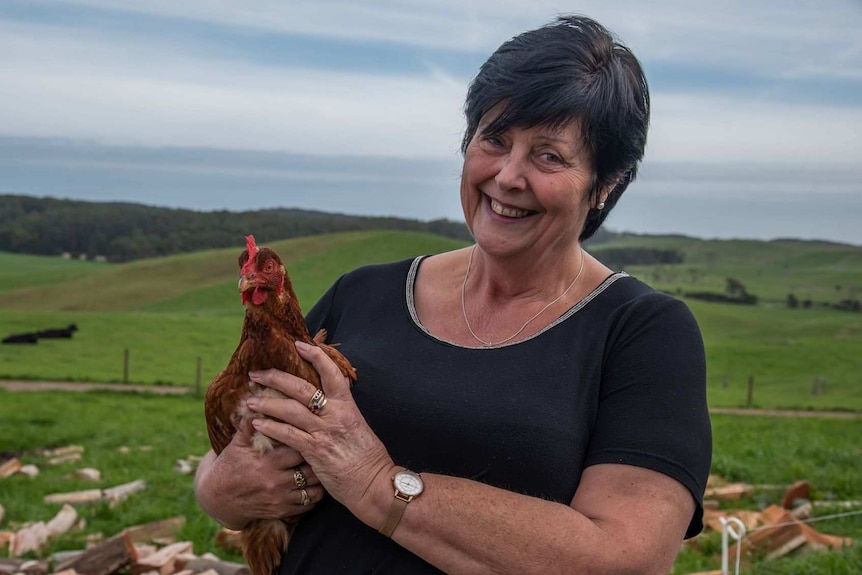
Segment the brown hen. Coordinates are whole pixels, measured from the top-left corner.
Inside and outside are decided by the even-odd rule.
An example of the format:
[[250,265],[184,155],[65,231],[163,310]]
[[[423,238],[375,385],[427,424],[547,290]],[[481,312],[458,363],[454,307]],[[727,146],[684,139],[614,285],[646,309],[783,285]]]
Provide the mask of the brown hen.
[[[210,384],[205,398],[205,415],[210,442],[215,453],[219,455],[231,440],[243,418],[260,417],[250,413],[244,402],[250,395],[284,397],[279,391],[249,383],[249,371],[273,368],[296,375],[320,387],[319,375],[312,365],[301,358],[295,349],[294,342],[300,341],[322,347],[352,383],[356,380],[356,372],[347,359],[333,347],[323,343],[326,334],[322,332],[312,338],[309,333],[300,306],[283,262],[273,249],[256,246],[254,236],[246,236],[247,247],[239,257],[240,276],[238,286],[246,310],[240,341],[227,366]],[[253,575],[271,575],[279,565],[289,539],[295,520],[256,519],[249,523],[241,532],[242,551]],[[259,433],[254,433],[253,447],[263,455],[272,449],[274,441]]]

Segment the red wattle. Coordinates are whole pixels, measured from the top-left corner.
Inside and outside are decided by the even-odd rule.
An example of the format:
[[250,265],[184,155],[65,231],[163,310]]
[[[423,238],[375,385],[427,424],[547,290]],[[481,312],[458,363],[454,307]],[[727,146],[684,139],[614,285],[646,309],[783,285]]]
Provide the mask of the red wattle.
[[258,305],[262,305],[266,300],[268,295],[266,290],[259,287],[256,287],[253,292],[252,296],[252,300],[253,304]]

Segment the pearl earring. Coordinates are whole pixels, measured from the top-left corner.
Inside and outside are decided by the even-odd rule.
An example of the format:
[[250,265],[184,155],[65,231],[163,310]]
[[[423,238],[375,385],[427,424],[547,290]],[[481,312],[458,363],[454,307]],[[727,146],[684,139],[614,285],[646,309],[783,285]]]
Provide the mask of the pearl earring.
[[605,203],[604,201],[600,201],[597,205],[596,208],[597,210],[601,210],[605,207]]

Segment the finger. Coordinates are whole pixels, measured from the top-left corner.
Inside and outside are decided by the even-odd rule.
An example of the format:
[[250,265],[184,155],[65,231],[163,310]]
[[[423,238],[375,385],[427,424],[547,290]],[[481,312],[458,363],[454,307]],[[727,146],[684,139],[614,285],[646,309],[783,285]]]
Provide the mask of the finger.
[[301,378],[289,373],[274,369],[255,371],[249,373],[249,377],[252,382],[277,390],[288,397],[294,399],[307,405],[308,402],[316,390],[315,386],[307,381]]
[[[305,481],[304,486],[313,486],[318,485],[321,483],[308,463],[304,463],[293,467],[294,475],[294,482],[298,488],[301,488],[303,478]],[[299,472],[299,477],[295,474]]]
[[298,489],[291,492],[291,506],[283,517],[288,517],[300,515],[312,509],[316,503],[320,502],[324,498],[326,493],[322,486],[318,485],[304,488],[306,496],[303,498],[302,490]]
[[253,429],[250,419],[246,417],[242,417],[237,425],[235,434],[231,440],[233,444],[243,447],[251,447],[253,440],[254,427]]
[[[278,469],[285,469],[283,470],[293,469],[302,464],[304,460],[299,452],[288,446],[281,444],[276,444],[271,452],[266,456],[272,460],[272,466]],[[249,427],[254,430],[250,422]]]
[[332,397],[344,397],[350,395],[350,388],[347,379],[332,359],[319,347],[297,341],[295,347],[301,356],[312,364],[319,374],[321,379],[321,385],[324,392]]
[[[308,502],[306,506],[315,504],[319,502],[325,496],[325,491],[323,487],[319,485],[315,486],[307,487],[305,488],[308,498]],[[298,504],[303,505],[301,490],[297,490],[299,500]]]
[[307,406],[303,405],[298,401],[288,398],[274,398],[254,397],[247,401],[248,408],[257,414],[265,415],[296,427],[304,431],[310,432],[319,429],[321,423],[317,416],[311,413]]
[[291,447],[302,453],[308,449],[312,439],[309,433],[291,424],[277,421],[272,419],[260,418],[256,418],[252,420],[252,424],[256,430],[273,439]]

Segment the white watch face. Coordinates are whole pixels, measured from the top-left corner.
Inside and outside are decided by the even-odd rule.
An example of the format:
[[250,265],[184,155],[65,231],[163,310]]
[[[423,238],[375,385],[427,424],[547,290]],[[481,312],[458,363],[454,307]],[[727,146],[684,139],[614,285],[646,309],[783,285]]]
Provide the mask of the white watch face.
[[403,471],[396,474],[394,478],[394,483],[397,490],[401,493],[408,496],[416,496],[423,492],[424,486],[421,477],[416,473],[409,471]]

